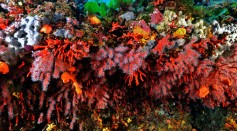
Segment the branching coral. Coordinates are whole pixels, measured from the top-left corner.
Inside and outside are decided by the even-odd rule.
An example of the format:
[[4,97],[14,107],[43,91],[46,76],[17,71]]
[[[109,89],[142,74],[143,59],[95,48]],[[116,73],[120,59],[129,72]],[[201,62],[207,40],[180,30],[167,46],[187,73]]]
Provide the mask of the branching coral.
[[173,41],[169,41],[169,40],[171,36],[169,35],[168,35],[164,37],[160,40],[158,42],[154,48],[152,50],[153,53],[156,54],[163,54],[166,48],[167,49],[168,48],[169,49],[173,47],[174,47],[175,43]]
[[[67,39],[62,40],[64,41],[57,40],[50,39],[46,40],[46,42],[47,45],[45,46],[46,50],[47,48],[52,50],[53,53],[56,58],[61,59],[65,62],[70,62],[68,63],[72,65],[77,61],[75,60],[79,60],[85,57],[87,57],[89,51],[89,47],[86,42],[80,41],[81,40],[73,42],[72,42]],[[40,46],[39,48],[41,48]],[[37,46],[36,47],[37,49]]]
[[[213,108],[216,106],[220,106],[220,104],[224,106],[228,105],[228,101],[226,100],[234,100],[237,96],[237,85],[236,81],[237,71],[237,63],[236,59],[237,55],[237,47],[236,45],[232,48],[234,48],[233,52],[228,56],[219,58],[215,64],[214,65],[215,68],[210,72],[209,71],[209,75],[205,75],[204,77],[200,77],[196,80],[189,84],[200,90],[201,86],[206,86],[207,89],[208,87],[209,92],[203,100],[204,104],[208,106]],[[197,97],[202,97],[198,95]]]
[[[155,82],[153,82],[155,86],[151,87],[151,94],[152,94],[157,98],[168,95],[172,95],[170,91],[172,87],[181,86],[183,82],[187,82],[190,76],[190,75],[194,73],[195,69],[198,65],[198,60],[200,56],[196,51],[192,49],[191,45],[197,40],[193,39],[184,47],[184,51],[177,54],[176,58],[171,57],[170,59],[165,58],[167,57],[160,58],[157,60],[156,67],[155,66],[158,77],[159,77],[151,80]],[[170,44],[166,42],[163,43],[161,43],[160,48],[154,47],[155,51],[159,49],[162,54],[163,47],[164,48],[167,46],[164,44]],[[166,39],[168,38],[164,38],[162,39]],[[150,85],[152,84],[148,84],[146,85]]]
[[132,74],[141,67],[144,63],[144,59],[147,57],[148,53],[148,52],[142,50],[142,48],[133,49],[129,49],[128,47],[123,46],[119,46],[115,48],[115,56],[114,60],[118,65],[121,70],[126,74],[130,75]]
[[101,77],[105,75],[105,71],[110,69],[116,66],[116,64],[113,59],[114,57],[114,51],[113,49],[108,47],[104,47],[104,48],[102,47],[97,53],[92,56],[91,66],[93,70],[95,70],[99,78],[100,77]]
[[147,55],[147,52],[142,50],[142,48],[134,49],[130,49],[129,47],[120,45],[122,46],[119,46],[114,49],[106,47],[105,48],[101,48],[97,53],[92,56],[94,56],[91,63],[92,69],[94,69],[97,73],[98,76],[101,77],[105,75],[104,72],[107,70],[111,70],[111,68],[116,67],[116,64],[125,74],[130,75],[131,75],[136,71],[144,64],[144,60],[142,59],[145,59]]
[[39,49],[43,48],[43,50],[38,51],[34,53],[34,57],[36,58],[30,71],[31,72],[31,76],[33,81],[42,81],[43,83],[43,90],[46,91],[50,81],[52,75],[55,78],[59,78],[59,74],[65,71],[68,67],[66,67],[70,65],[70,66],[75,64],[76,60],[79,60],[85,57],[87,57],[87,52],[89,52],[89,49],[86,43],[82,41],[78,41],[75,43],[69,41],[69,40],[65,39],[64,41],[48,39],[49,40],[46,40],[47,45],[45,46],[35,46],[35,49]]
[[33,54],[36,59],[34,61],[32,65],[31,71],[30,69],[32,81],[42,81],[43,92],[44,91],[46,91],[49,84],[50,82],[52,72],[53,74],[53,69],[54,57],[52,53],[46,50],[42,50],[44,51],[40,51],[36,52]]

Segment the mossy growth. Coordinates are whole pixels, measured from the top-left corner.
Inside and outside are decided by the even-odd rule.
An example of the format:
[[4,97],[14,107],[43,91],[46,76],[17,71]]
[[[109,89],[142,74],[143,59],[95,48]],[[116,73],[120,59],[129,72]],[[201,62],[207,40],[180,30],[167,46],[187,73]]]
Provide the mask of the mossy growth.
[[230,4],[229,7],[231,8],[235,8],[236,10],[237,6],[237,2],[234,2]]
[[88,1],[84,6],[84,10],[89,14],[97,14],[97,12],[100,16],[105,17],[107,13],[108,7],[105,2],[99,3],[96,1]]
[[109,15],[107,14],[111,14],[113,13],[108,13],[115,10],[118,10],[121,6],[126,7],[130,6],[133,2],[133,0],[110,0],[110,1],[107,5],[106,3],[99,0],[93,0],[95,1],[90,1],[86,2],[86,4],[84,6],[84,11],[88,13],[89,14],[98,14],[102,17],[105,17]]
[[108,7],[114,9],[115,10],[122,6],[126,6],[124,7],[129,6],[132,4],[133,0],[110,0],[109,5],[108,3]]

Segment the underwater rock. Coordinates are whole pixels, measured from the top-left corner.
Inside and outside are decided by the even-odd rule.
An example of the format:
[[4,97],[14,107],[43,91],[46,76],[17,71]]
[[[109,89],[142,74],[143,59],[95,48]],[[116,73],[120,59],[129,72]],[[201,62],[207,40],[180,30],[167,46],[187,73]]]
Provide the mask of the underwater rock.
[[31,45],[37,44],[41,41],[42,37],[42,36],[39,31],[42,25],[43,24],[47,23],[47,19],[45,18],[43,18],[43,19],[36,15],[37,16],[28,16],[25,18],[21,19],[20,25],[20,29],[19,30],[15,32],[13,36],[9,35],[8,34],[5,40],[5,41],[11,45],[11,47],[14,47],[16,49],[20,49],[24,48],[25,45]]
[[221,108],[211,109],[209,109],[199,105],[200,106],[195,105],[191,107],[192,122],[193,128],[195,128],[201,131],[216,131],[221,129],[224,125],[225,118],[226,114],[226,110]]
[[53,19],[54,21],[55,22],[64,18],[63,14],[57,12],[53,15]]
[[133,20],[135,18],[135,14],[132,12],[128,12],[126,13],[125,13],[119,16],[120,17],[123,19],[127,20],[125,21]]
[[53,34],[58,37],[68,38],[72,38],[73,36],[74,35],[70,34],[70,31],[65,29],[57,29]]

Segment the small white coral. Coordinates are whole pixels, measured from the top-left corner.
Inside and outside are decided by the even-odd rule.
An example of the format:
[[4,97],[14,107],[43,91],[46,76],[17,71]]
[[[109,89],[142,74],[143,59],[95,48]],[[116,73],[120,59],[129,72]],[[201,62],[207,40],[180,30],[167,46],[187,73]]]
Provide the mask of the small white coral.
[[178,27],[182,27],[185,26],[183,27],[192,26],[192,18],[187,19],[187,16],[185,14],[184,15],[182,11],[179,12],[179,17],[177,19],[177,23],[176,23]]
[[201,38],[206,38],[207,34],[207,28],[204,24],[204,21],[202,19],[200,20],[196,23],[194,25],[194,31],[195,35],[196,35]]
[[219,43],[218,45],[219,49],[217,50],[215,50],[215,54],[212,57],[212,59],[216,59],[218,56],[222,55],[225,50],[230,48],[233,44],[236,44],[237,40],[237,25],[231,24],[225,25],[227,24],[220,25],[218,21],[214,20],[212,23],[213,33],[215,35],[222,35],[224,33],[228,34],[226,35],[225,44],[221,44]]
[[163,17],[164,17],[163,21],[156,26],[155,25],[151,25],[157,29],[155,30],[162,31],[160,30],[164,30],[168,28],[169,28],[169,24],[171,24],[173,20],[177,18],[177,14],[173,11],[167,10],[165,10]]
[[164,20],[168,22],[170,22],[178,17],[176,13],[174,11],[166,10],[165,9],[164,16]]
[[215,19],[212,23],[213,30],[213,34],[221,35],[221,34],[225,33],[227,34],[226,39],[226,45],[224,46],[229,46],[229,47],[236,43],[237,41],[237,25],[232,24],[234,23],[230,24],[227,24],[229,25],[224,24],[221,26]]

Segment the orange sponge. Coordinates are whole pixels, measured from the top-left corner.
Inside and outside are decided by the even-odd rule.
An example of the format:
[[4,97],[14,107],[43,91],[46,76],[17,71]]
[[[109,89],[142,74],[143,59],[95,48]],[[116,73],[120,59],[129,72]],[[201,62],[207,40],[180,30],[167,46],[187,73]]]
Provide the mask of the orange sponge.
[[7,64],[4,62],[0,61],[0,73],[5,74],[7,74],[9,72],[9,68]]

